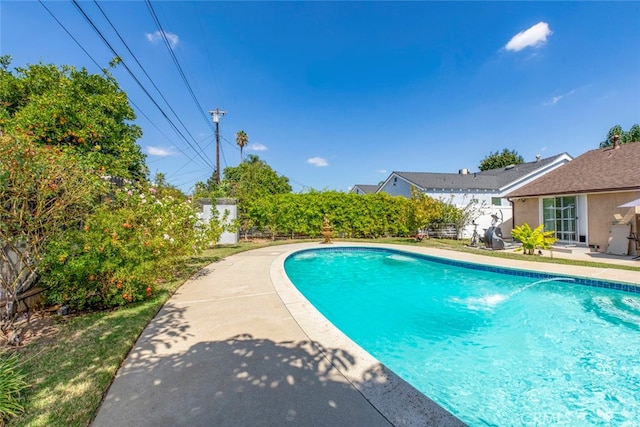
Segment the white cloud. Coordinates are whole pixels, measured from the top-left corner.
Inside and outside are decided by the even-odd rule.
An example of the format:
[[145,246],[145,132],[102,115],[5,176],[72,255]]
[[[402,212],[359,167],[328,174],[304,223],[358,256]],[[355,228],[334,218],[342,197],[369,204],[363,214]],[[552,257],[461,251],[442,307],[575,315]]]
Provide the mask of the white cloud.
[[544,22],[540,22],[528,29],[519,33],[512,37],[510,41],[505,46],[506,51],[519,51],[527,47],[538,47],[545,43],[548,36],[552,34],[548,24]]
[[[146,33],[147,40],[153,43],[162,42],[162,34],[159,30],[154,33]],[[179,40],[178,35],[169,32],[165,32],[164,34],[172,48],[178,44]]]
[[147,146],[146,149],[147,154],[152,155],[150,156],[167,157],[176,154],[172,147],[167,149],[168,148],[152,146]]
[[573,95],[579,92],[581,92],[587,90],[591,87],[590,83],[577,88],[571,90],[565,93],[555,96],[552,97],[550,101],[546,101],[542,104],[545,106],[549,106],[557,104],[559,102],[565,98]]
[[257,143],[253,143],[247,147],[248,150],[253,151],[265,151],[268,149],[265,145]]
[[384,169],[379,169],[381,170],[377,170],[377,173],[381,174],[385,174],[388,172]]
[[307,163],[314,165],[318,167],[325,167],[329,165],[326,159],[319,157],[315,157],[307,159]]

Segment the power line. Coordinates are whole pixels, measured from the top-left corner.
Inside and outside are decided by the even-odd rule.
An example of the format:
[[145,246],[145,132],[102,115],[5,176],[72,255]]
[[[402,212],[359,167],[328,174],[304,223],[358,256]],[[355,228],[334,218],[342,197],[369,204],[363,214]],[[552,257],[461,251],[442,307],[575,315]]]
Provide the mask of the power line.
[[216,73],[213,66],[211,59],[210,43],[208,43],[204,29],[202,23],[202,19],[205,13],[201,13],[195,9],[201,6],[202,2],[190,2],[194,8],[194,13],[198,18],[198,26],[204,45],[206,53],[206,56],[210,71],[211,75],[211,79],[215,87],[216,91],[216,97],[220,99],[220,94],[221,92],[219,82],[216,77]]
[[208,166],[213,167],[209,160],[202,155],[187,139],[169,117],[166,113],[131,70],[126,63],[116,51],[106,38],[78,3],[77,0],[71,0],[76,8],[108,47],[111,52],[118,58],[129,74],[166,119],[174,130]]
[[135,54],[131,50],[126,42],[120,34],[107,15],[100,5],[98,4],[97,0],[94,0],[95,5],[96,5],[104,17],[118,37],[131,56],[140,68],[155,89],[174,115],[190,137],[195,143],[195,138],[191,134],[186,126],[182,121],[169,102],[164,96],[161,90],[157,86],[153,80],[149,75],[144,67],[140,62]]
[[[38,1],[42,6],[49,14],[60,26],[66,33],[76,44],[89,58],[96,66],[102,73],[105,77],[109,77],[106,71],[95,59],[69,31],[66,27],[52,12],[41,0]],[[160,129],[129,96],[127,95],[128,100],[149,122],[151,124],[168,140],[170,140]]]
[[166,34],[160,22],[150,1],[151,0],[145,0],[149,10],[152,16],[166,47],[169,52],[172,59],[175,65],[178,70],[181,77],[199,111],[207,124],[211,127],[211,124],[206,116],[204,112],[205,110],[200,104],[186,77],[186,76],[166,36]]
[[231,146],[239,150],[239,147],[234,142],[230,141],[224,137],[222,136],[221,135],[222,140],[226,142]]

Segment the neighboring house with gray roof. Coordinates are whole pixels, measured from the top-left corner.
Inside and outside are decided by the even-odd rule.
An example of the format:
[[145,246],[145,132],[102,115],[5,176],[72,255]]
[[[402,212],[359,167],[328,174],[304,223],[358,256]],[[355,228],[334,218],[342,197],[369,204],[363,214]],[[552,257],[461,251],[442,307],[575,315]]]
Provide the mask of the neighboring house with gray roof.
[[[527,184],[511,191],[506,196],[514,204],[514,225],[528,224],[533,228],[543,223],[546,231],[554,230],[561,243],[598,247],[599,251],[606,252],[615,226],[620,225],[629,229],[631,233],[640,233],[640,207],[632,207],[620,208],[619,206],[640,198],[640,142],[626,144],[591,150],[579,156],[572,161]],[[632,243],[627,249],[632,253],[638,253]],[[619,238],[619,242],[624,247],[628,242]]]
[[[395,195],[410,197],[412,187],[423,193],[435,198],[450,201],[459,207],[466,206],[472,199],[476,199],[483,207],[480,217],[476,221],[479,227],[479,232],[491,225],[491,215],[495,214],[502,219],[502,232],[505,237],[509,236],[512,226],[512,207],[504,195],[527,184],[549,172],[572,160],[571,156],[565,153],[542,159],[538,157],[535,161],[509,166],[502,168],[471,173],[468,169],[462,169],[457,173],[405,172],[393,172],[377,191]],[[462,235],[470,235],[473,230],[471,226]]]
[[378,185],[373,185],[357,184],[352,187],[350,191],[351,193],[360,194],[375,194],[380,186]]

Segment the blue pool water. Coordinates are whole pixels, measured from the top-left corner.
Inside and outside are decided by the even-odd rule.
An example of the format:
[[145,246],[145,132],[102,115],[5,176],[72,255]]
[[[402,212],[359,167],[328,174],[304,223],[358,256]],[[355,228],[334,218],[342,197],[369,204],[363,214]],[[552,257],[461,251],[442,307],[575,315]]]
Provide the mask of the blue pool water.
[[284,264],[287,275],[304,296],[336,326],[354,341],[420,391],[470,425],[568,425],[637,426],[640,422],[640,294],[581,285],[571,278],[524,277],[462,267],[394,251],[341,249],[305,251],[290,256]]

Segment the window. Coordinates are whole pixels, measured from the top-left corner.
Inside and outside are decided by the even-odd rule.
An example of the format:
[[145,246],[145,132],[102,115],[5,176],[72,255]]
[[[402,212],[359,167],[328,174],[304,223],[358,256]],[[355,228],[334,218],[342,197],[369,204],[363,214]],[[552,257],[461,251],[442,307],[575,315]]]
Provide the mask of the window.
[[491,200],[491,204],[494,206],[501,206],[502,204],[502,198],[498,197],[492,197]]
[[576,226],[577,222],[576,207],[576,196],[570,196],[568,197],[563,197],[547,198],[543,199],[543,213],[544,227],[545,231],[554,231],[557,239],[567,241],[577,241],[577,233]]

